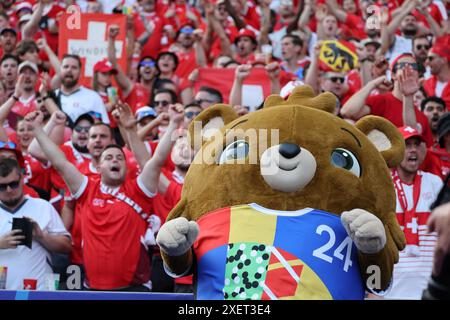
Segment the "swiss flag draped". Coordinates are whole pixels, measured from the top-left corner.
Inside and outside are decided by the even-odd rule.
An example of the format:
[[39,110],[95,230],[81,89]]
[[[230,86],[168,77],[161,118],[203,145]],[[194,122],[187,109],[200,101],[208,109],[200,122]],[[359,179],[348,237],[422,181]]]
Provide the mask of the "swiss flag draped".
[[118,62],[124,71],[126,68],[126,15],[102,14],[83,14],[75,13],[73,14],[63,14],[60,21],[59,46],[58,52],[60,60],[65,53],[80,55],[82,62],[82,71],[80,79],[80,83],[86,86],[90,86],[92,81],[94,65],[99,61],[107,57],[108,33],[109,26],[116,23],[120,28],[120,32],[116,39],[115,43]]
[[[256,67],[252,69],[250,75],[246,77],[243,83],[242,96],[242,105],[250,107],[250,110],[255,110],[255,108],[259,106],[270,93],[270,80],[265,69]],[[197,92],[201,86],[206,86],[211,87],[220,91],[224,100],[224,103],[229,103],[229,97],[233,84],[235,72],[235,68],[199,68],[199,74],[198,79],[195,84],[195,92]]]

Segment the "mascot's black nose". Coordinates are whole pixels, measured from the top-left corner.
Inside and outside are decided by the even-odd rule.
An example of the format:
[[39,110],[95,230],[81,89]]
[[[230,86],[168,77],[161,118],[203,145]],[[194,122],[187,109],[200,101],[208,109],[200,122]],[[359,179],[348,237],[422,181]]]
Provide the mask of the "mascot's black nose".
[[279,149],[279,153],[284,157],[288,159],[294,158],[296,156],[301,152],[301,148],[296,144],[288,143],[284,143],[280,145]]

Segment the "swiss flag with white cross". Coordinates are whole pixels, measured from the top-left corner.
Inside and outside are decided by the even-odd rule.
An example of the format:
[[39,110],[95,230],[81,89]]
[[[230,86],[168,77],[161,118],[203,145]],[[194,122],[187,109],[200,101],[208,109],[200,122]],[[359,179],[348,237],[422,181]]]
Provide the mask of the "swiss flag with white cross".
[[108,29],[110,25],[117,24],[120,28],[120,32],[115,41],[116,51],[116,56],[119,64],[124,71],[126,71],[126,16],[114,14],[81,14],[78,26],[67,20],[72,16],[69,14],[64,14],[60,19],[59,47],[58,54],[60,61],[65,53],[79,55],[82,61],[82,72],[79,83],[90,87],[92,82],[93,72],[93,67],[99,61],[107,57],[108,35]]

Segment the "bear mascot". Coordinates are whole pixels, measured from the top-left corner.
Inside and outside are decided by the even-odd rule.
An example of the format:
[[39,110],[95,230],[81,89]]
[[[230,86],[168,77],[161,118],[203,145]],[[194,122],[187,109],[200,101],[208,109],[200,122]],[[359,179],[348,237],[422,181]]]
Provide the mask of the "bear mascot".
[[366,116],[353,125],[333,114],[336,104],[335,95],[326,92],[316,96],[309,86],[295,88],[287,100],[277,95],[269,96],[260,110],[239,117],[229,105],[220,104],[209,108],[199,114],[189,128],[189,137],[193,150],[198,151],[186,176],[181,198],[158,233],[157,242],[160,247],[166,272],[174,277],[194,274],[195,295],[197,299],[219,300],[224,299],[364,299],[365,290],[381,293],[388,289],[392,280],[393,268],[406,241],[395,217],[395,192],[389,169],[402,161],[405,146],[402,137],[395,126],[382,117]]

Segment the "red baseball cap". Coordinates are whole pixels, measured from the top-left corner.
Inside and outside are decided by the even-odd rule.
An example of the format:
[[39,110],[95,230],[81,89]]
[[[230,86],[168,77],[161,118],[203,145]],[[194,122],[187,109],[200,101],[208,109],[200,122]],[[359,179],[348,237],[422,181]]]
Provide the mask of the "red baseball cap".
[[449,63],[450,61],[450,35],[446,35],[438,38],[436,40],[430,51],[430,52],[435,54],[446,59]]
[[99,72],[103,73],[112,72],[113,74],[117,74],[117,70],[115,69],[114,68],[111,62],[106,58],[98,62],[94,65],[94,72]]
[[240,29],[238,34],[237,35],[234,40],[235,45],[236,44],[238,40],[242,37],[249,37],[256,45],[257,43],[257,41],[255,32],[252,30],[247,28],[244,28]]
[[409,126],[402,126],[404,127],[399,127],[398,129],[402,135],[405,141],[410,138],[413,137],[418,137],[422,142],[426,142],[422,135],[415,129],[413,127]]
[[8,150],[12,152],[16,155],[17,161],[19,165],[21,168],[25,168],[25,163],[24,158],[21,151],[18,147],[14,142],[4,142],[0,141],[0,150]]
[[413,54],[411,53],[403,53],[399,55],[396,58],[391,61],[390,68],[391,72],[395,71],[394,70],[394,68],[398,61],[399,60],[402,58],[406,57],[410,57],[414,59],[416,62],[416,60]]

